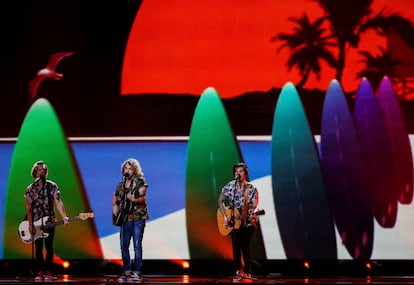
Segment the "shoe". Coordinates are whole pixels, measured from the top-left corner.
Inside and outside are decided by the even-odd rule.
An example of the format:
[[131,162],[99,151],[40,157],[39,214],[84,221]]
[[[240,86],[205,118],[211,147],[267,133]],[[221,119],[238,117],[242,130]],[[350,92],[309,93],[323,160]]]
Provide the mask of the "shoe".
[[250,283],[254,281],[256,281],[256,279],[252,277],[250,273],[244,273],[242,277],[243,283]]
[[51,281],[55,279],[53,275],[52,276],[51,272],[46,272],[43,276],[44,280],[47,281]]
[[244,275],[242,271],[238,270],[237,270],[235,274],[232,278],[232,283],[241,283],[243,278],[243,274]]
[[128,282],[129,276],[131,276],[125,273],[123,273],[118,280],[119,283],[123,283]]
[[138,274],[140,273],[134,272],[129,276],[128,280],[134,282],[143,282],[143,278]]
[[41,270],[40,273],[39,271],[35,278],[35,281],[40,282],[38,281],[43,281],[43,274]]

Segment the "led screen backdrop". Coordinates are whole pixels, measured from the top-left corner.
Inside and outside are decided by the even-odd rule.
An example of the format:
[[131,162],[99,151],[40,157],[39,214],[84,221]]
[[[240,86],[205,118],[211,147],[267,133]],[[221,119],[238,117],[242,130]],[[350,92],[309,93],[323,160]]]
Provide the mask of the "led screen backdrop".
[[[121,178],[120,169],[120,161],[127,157],[138,157],[144,169],[149,185],[148,199],[151,219],[147,225],[144,241],[144,259],[185,259],[189,258],[185,221],[185,181],[184,172],[187,141],[160,141],[156,142],[140,141],[130,142],[71,142],[78,163],[90,203],[95,216],[94,220],[105,258],[119,258],[120,254],[118,242],[118,228],[112,225],[110,199],[117,181]],[[260,218],[267,258],[272,259],[285,259],[286,257],[279,235],[271,190],[270,167],[270,143],[267,137],[261,141],[241,141],[240,146],[246,162],[251,170],[251,178],[260,190],[261,200],[261,208],[266,209],[266,215]],[[409,237],[413,234],[413,205],[403,205],[398,208],[398,218],[395,226],[391,228],[382,228],[376,222],[374,245],[372,259],[411,259],[414,255],[414,248]],[[0,145],[1,165],[0,195],[5,198],[6,182],[8,178],[10,161],[14,143],[3,143]],[[351,259],[350,255],[341,244],[339,237],[337,236],[338,259]],[[59,183],[62,178],[51,168],[49,178]],[[71,230],[72,224],[66,228],[61,227],[57,230],[63,235]],[[65,202],[69,197],[70,189],[61,189]],[[69,215],[73,216],[79,214],[67,206]],[[16,226],[16,231],[9,233],[13,238],[18,239]],[[31,179],[27,170],[25,179]],[[19,198],[24,205],[23,193]],[[3,226],[5,220],[1,219],[0,224]],[[0,209],[4,212],[4,202]],[[22,243],[22,247],[31,247]],[[231,173],[227,176],[231,179]]]
[[[256,239],[256,258],[278,259],[299,258],[313,253],[298,236],[306,234],[318,240],[321,230],[331,243],[330,258],[413,259],[414,249],[409,239],[412,234],[412,161],[405,162],[408,180],[400,194],[376,200],[381,206],[363,227],[354,231],[346,224],[369,210],[348,215],[354,204],[339,203],[342,208],[336,212],[315,211],[310,215],[293,215],[282,221],[282,201],[296,209],[312,210],[317,205],[333,206],[331,197],[345,197],[330,191],[334,188],[330,182],[342,167],[326,159],[327,155],[347,154],[348,178],[365,158],[376,159],[374,148],[357,143],[357,136],[366,135],[365,142],[376,136],[392,153],[390,160],[397,161],[396,148],[406,157],[411,157],[411,147],[407,156],[408,134],[414,132],[410,68],[413,57],[410,24],[414,19],[414,7],[406,1],[369,1],[368,18],[375,18],[384,6],[386,16],[395,11],[407,24],[407,30],[397,30],[386,36],[370,30],[360,35],[357,47],[347,40],[346,53],[341,59],[341,45],[325,39],[341,16],[314,1],[299,1],[296,6],[284,1],[238,1],[237,5],[221,1],[161,1],[155,0],[131,1],[93,1],[15,1],[8,4],[1,27],[5,40],[2,50],[2,105],[0,135],[0,175],[1,217],[0,258],[26,258],[31,250],[17,239],[16,228],[24,203],[22,186],[30,183],[29,169],[36,159],[45,159],[51,168],[49,177],[60,185],[70,215],[75,216],[84,211],[93,211],[95,218],[76,222],[68,227],[59,227],[56,252],[59,258],[91,258],[120,259],[117,230],[111,223],[110,199],[120,175],[120,164],[129,157],[136,157],[141,163],[150,186],[148,195],[151,219],[148,223],[144,239],[144,259],[228,258],[228,252],[218,245],[229,242],[217,234],[214,222],[215,207],[212,203],[224,181],[232,179],[231,168],[222,167],[237,161],[215,161],[213,153],[234,160],[237,155],[251,167],[250,177],[260,190],[261,206],[265,210]],[[309,26],[318,31],[318,53],[312,55],[308,45],[297,49],[289,40],[296,39],[295,31]],[[384,74],[393,84],[392,104],[382,97],[370,103],[360,103],[356,100],[379,90]],[[65,239],[86,230],[90,246],[85,245],[74,251],[67,248]],[[384,125],[358,129],[357,120],[372,123],[376,112],[383,112]],[[203,213],[197,213],[197,207],[190,209],[191,195],[204,197]],[[199,248],[200,236],[217,238],[217,246]],[[298,197],[280,193],[289,187],[300,189]],[[212,192],[191,188],[196,184],[214,186]],[[37,120],[31,118],[38,105],[45,104],[47,111],[39,111]],[[279,230],[299,221],[304,225],[290,231]],[[56,74],[41,70],[53,61]],[[293,156],[301,148],[307,149],[306,158]],[[291,183],[298,173],[312,175]],[[364,75],[373,86],[360,87]],[[195,166],[210,179],[200,180]],[[207,92],[216,99],[198,100]],[[341,137],[327,138],[334,128]],[[370,116],[359,110],[360,106],[370,108]],[[340,125],[332,126],[333,118],[341,118]],[[367,183],[363,175],[352,180]],[[341,11],[345,14],[353,9],[349,5]],[[329,21],[319,20],[324,15],[330,15]],[[391,151],[393,141],[401,144]],[[220,176],[211,172],[220,168]],[[189,212],[194,215],[189,225]],[[217,102],[210,107],[208,100]]]

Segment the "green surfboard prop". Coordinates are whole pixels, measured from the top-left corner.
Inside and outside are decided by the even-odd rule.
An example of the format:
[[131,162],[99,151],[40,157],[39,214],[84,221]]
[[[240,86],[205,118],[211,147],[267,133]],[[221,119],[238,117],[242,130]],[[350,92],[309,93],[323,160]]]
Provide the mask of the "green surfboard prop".
[[285,252],[288,259],[336,259],[337,255],[336,246],[335,231],[325,186],[317,149],[301,100],[293,83],[287,83],[283,87],[277,103],[273,122],[271,155],[273,196],[276,214],[280,233]]
[[[26,187],[32,182],[31,169],[35,162],[43,160],[48,167],[48,179],[58,184],[68,217],[73,217],[91,210],[89,202],[79,174],[78,168],[69,145],[53,108],[46,99],[38,99],[29,110],[21,127],[13,152],[7,188],[4,221],[4,246],[3,250],[5,259],[17,259],[32,258],[32,246],[24,244],[18,236],[18,227],[25,215],[25,200],[24,195]],[[65,226],[60,226],[56,228],[54,243],[55,258],[68,259],[102,259],[103,255],[93,218],[75,221]],[[57,218],[61,221],[61,217],[56,209]]]
[[[223,236],[219,233],[217,225],[217,199],[223,186],[233,178],[232,169],[235,163],[242,161],[240,150],[221,100],[215,89],[210,87],[203,92],[196,107],[191,126],[187,152],[186,171],[186,219],[189,250],[191,259],[232,259],[231,236]],[[263,258],[265,254],[260,228],[259,227],[252,242],[252,251],[256,258]]]

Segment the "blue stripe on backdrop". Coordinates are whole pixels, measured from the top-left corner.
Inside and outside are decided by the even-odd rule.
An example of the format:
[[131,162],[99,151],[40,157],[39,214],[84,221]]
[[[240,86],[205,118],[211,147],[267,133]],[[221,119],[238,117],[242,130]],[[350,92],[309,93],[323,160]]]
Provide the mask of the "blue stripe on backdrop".
[[[9,143],[0,144],[0,198],[3,203],[0,203],[0,230],[1,228],[0,235],[0,257],[3,258],[3,227],[4,223],[3,218],[5,215],[5,210],[4,203],[6,196],[7,183],[9,174],[10,162],[14,146],[14,144]],[[24,189],[22,189],[22,203],[24,203],[23,197]],[[30,172],[28,169],[28,176]],[[17,225],[16,228],[17,231]]]
[[[120,166],[123,161],[130,157],[136,158],[140,161],[148,183],[148,200],[150,213],[153,220],[184,208],[185,202],[185,165],[187,146],[187,142],[162,142],[72,142],[71,144],[88,196],[92,209],[84,209],[94,211],[95,220],[99,236],[102,237],[117,232],[118,228],[113,226],[111,222],[111,206],[110,201],[116,184],[121,178]],[[244,160],[249,167],[251,180],[270,175],[270,142],[264,141],[239,143]],[[0,197],[5,200],[10,163],[13,151],[14,143],[1,143],[0,148]],[[0,213],[4,213],[4,205],[0,203]],[[0,228],[3,229],[3,219],[0,219]],[[229,179],[233,178],[230,168],[229,170]],[[61,189],[64,201],[65,189]],[[0,244],[2,245],[3,235],[0,235]],[[0,246],[0,258],[4,255]],[[21,175],[29,175],[30,169],[25,173]],[[24,189],[22,189],[22,203],[24,203],[23,196]],[[74,215],[79,213],[71,213],[69,208],[69,214]]]

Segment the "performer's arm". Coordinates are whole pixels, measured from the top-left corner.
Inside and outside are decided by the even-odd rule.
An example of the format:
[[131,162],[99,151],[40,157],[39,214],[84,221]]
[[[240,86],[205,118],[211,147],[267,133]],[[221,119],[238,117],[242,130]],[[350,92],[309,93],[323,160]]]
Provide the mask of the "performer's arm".
[[145,185],[140,186],[138,190],[138,197],[135,197],[135,195],[131,193],[131,192],[127,194],[127,198],[132,202],[139,204],[144,204],[146,201],[146,194],[148,185],[147,184],[143,184]]
[[32,232],[32,213],[31,208],[32,200],[30,200],[30,199],[26,197],[26,214],[27,220],[29,223],[29,231]]
[[228,226],[228,221],[225,211],[224,203],[225,197],[223,194],[224,193],[220,193],[219,197],[218,198],[218,207],[219,207],[221,212],[223,216],[223,220],[224,226]]
[[113,215],[117,215],[119,211],[119,207],[118,196],[117,198],[116,193],[114,193],[114,195],[112,197],[112,202],[111,200],[112,205],[112,209]]
[[69,223],[69,219],[66,214],[65,209],[63,202],[60,197],[60,194],[58,193],[57,192],[54,196],[54,198],[55,204],[64,222],[64,224],[68,224]]

